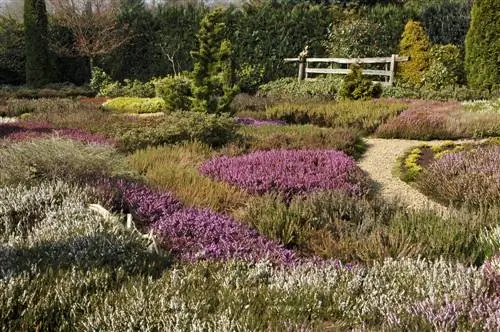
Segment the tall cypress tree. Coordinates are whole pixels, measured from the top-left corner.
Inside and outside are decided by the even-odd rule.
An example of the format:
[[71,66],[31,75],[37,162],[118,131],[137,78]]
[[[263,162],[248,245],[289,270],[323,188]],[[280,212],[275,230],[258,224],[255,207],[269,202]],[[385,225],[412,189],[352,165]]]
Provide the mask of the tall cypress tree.
[[465,65],[468,83],[471,87],[481,89],[487,89],[491,90],[500,84],[500,1],[496,0],[474,0],[471,14],[471,20],[465,43]]
[[48,21],[45,0],[25,0],[24,5],[24,16],[26,59],[26,84],[33,87],[39,87],[54,80],[55,74],[49,55],[47,38],[48,32]]

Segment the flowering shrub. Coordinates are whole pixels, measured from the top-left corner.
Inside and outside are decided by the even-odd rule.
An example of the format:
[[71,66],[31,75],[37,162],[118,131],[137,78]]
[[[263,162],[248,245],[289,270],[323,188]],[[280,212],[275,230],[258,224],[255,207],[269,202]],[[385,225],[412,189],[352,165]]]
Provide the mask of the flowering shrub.
[[167,217],[159,219],[152,227],[161,238],[166,246],[174,253],[187,260],[224,259],[236,258],[255,262],[266,259],[278,263],[290,263],[297,259],[293,251],[288,250],[232,219],[209,211],[191,208],[181,210]]
[[215,179],[224,181],[238,186],[254,194],[262,194],[272,192],[284,194],[286,198],[290,198],[294,195],[325,189],[340,189],[354,195],[364,195],[368,193],[369,189],[368,181],[362,170],[357,167],[354,159],[341,152],[333,150],[271,150],[269,151],[260,151],[237,157],[222,156],[205,162],[200,168],[200,172]]
[[178,257],[185,260],[222,259],[229,259],[234,258],[252,261],[268,259],[278,263],[291,263],[296,259],[295,254],[238,222],[228,217],[213,212],[207,209],[184,208],[181,203],[169,193],[154,191],[142,185],[121,180],[114,180],[104,179],[97,184],[106,190],[115,189],[115,195],[118,191],[120,200],[115,200],[115,207],[133,214],[136,220],[141,221],[144,226],[153,230],[160,238],[165,249],[169,250]]
[[[444,102],[430,101],[428,102],[418,102],[414,104],[407,110],[378,127],[376,133],[377,137],[388,138],[417,139],[425,140],[438,139],[451,139],[475,137],[481,137],[500,136],[500,112],[489,110],[481,105],[472,104],[472,106],[462,105],[456,102]],[[481,111],[472,111],[475,109],[481,109]]]
[[417,183],[419,187],[423,192],[444,203],[456,205],[469,204],[474,206],[489,205],[494,205],[500,203],[500,146],[494,145],[480,148],[470,151],[461,151],[454,153],[449,153],[438,159],[431,164],[423,171],[418,179]]

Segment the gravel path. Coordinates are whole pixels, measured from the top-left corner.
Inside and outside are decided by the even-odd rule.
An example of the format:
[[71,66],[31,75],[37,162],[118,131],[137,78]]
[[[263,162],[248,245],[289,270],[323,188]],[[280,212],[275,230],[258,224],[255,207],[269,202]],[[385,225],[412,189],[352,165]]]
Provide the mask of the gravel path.
[[398,157],[402,156],[404,152],[410,148],[423,144],[436,145],[445,141],[428,141],[389,139],[368,138],[366,141],[368,148],[363,157],[358,164],[376,183],[377,189],[381,196],[388,199],[400,199],[402,203],[406,205],[410,208],[419,209],[426,207],[433,208],[446,213],[447,208],[442,205],[431,200],[414,188],[399,179],[393,172]]

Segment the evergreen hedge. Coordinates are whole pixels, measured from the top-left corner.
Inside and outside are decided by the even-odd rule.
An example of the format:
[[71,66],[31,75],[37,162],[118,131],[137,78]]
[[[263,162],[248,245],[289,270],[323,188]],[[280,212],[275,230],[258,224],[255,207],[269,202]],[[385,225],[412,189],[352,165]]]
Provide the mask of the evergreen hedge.
[[29,86],[36,87],[40,87],[55,80],[55,73],[49,55],[48,43],[47,39],[48,35],[48,21],[46,8],[44,0],[25,0],[24,7],[25,46],[26,48],[26,82]]
[[472,9],[470,26],[465,41],[465,67],[467,75],[468,83],[472,88],[492,90],[500,84],[500,68],[499,64],[500,58],[500,2],[497,0],[475,0]]

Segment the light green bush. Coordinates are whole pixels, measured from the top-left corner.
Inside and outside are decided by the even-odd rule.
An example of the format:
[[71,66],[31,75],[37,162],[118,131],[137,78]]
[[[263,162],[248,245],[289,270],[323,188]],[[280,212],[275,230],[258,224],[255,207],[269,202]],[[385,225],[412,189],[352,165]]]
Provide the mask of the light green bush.
[[166,111],[167,107],[165,101],[161,98],[149,98],[127,97],[118,97],[105,102],[102,106],[104,110],[119,113],[136,113],[140,114],[145,113],[154,113]]
[[181,110],[182,111],[188,111],[191,106],[191,98],[192,94],[191,89],[191,83],[190,79],[184,76],[175,76],[173,77],[167,77],[159,79],[153,81],[155,88],[156,97],[161,97],[165,102],[165,106],[166,110],[171,111]]

